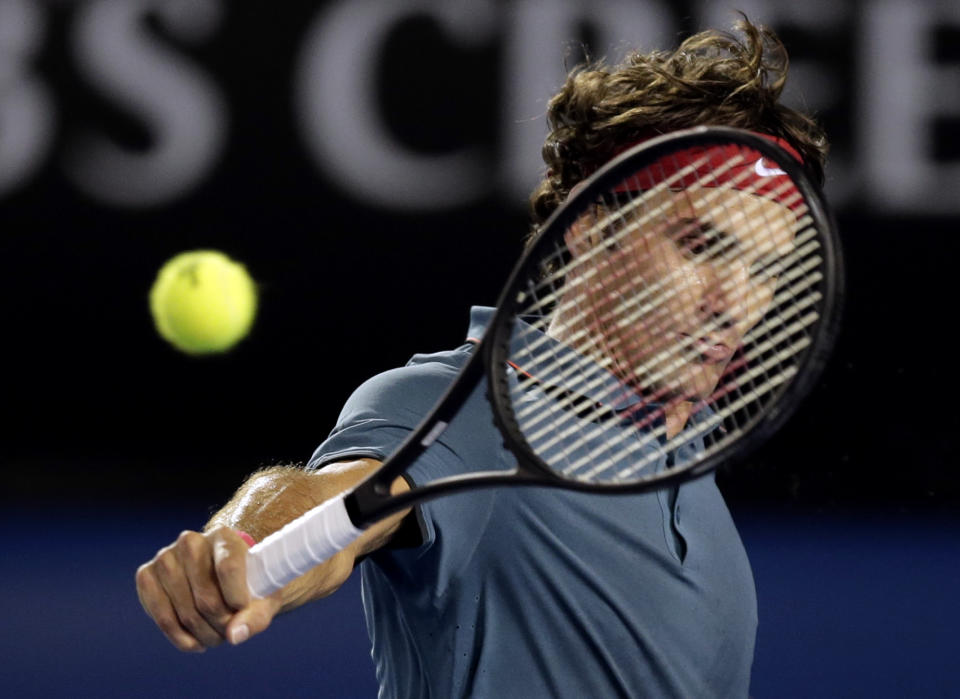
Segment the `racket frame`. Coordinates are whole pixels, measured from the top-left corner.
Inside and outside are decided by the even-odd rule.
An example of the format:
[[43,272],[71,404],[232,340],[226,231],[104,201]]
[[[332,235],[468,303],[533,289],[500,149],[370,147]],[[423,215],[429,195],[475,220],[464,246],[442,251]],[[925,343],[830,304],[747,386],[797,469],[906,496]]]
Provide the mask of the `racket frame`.
[[[760,135],[732,127],[700,126],[656,137],[633,147],[611,160],[588,179],[581,189],[550,216],[509,277],[483,339],[431,412],[376,472],[345,497],[346,510],[353,524],[359,529],[416,503],[456,492],[505,485],[536,485],[599,493],[638,493],[698,478],[723,464],[742,460],[781,427],[820,378],[840,329],[845,285],[841,249],[834,217],[818,187],[811,181],[803,166],[782,148]],[[823,297],[818,306],[820,318],[796,373],[744,435],[708,456],[699,456],[676,468],[653,473],[642,480],[628,483],[592,483],[561,478],[531,451],[513,415],[509,393],[508,357],[515,317],[514,308],[521,280],[529,279],[542,258],[542,252],[591,206],[600,193],[608,191],[642,168],[677,150],[737,143],[758,152],[786,173],[797,187],[817,227],[823,261]],[[487,395],[492,407],[492,419],[503,438],[503,445],[518,459],[516,470],[485,471],[444,478],[392,496],[389,487],[440,435],[486,373]]]

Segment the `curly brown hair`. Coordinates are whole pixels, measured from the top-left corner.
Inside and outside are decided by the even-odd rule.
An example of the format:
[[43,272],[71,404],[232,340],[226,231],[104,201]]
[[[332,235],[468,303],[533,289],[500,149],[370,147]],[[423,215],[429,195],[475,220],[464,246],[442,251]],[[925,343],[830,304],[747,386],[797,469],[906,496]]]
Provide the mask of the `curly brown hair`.
[[801,154],[805,165],[815,181],[821,184],[828,145],[825,134],[813,117],[778,103],[786,81],[789,61],[785,46],[772,30],[752,24],[745,16],[733,26],[742,35],[711,30],[692,35],[672,51],[634,52],[613,68],[600,61],[576,67],[568,76],[562,88],[549,102],[547,116],[551,130],[541,153],[549,170],[529,199],[535,229],[564,201],[573,186],[597,169],[626,145],[676,130],[702,125],[718,125],[742,128],[783,138]]

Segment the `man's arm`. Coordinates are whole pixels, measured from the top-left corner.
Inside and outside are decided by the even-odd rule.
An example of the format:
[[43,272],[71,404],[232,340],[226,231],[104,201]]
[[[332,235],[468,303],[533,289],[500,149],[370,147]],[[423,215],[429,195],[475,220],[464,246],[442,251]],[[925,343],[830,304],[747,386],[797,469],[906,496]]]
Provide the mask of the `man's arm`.
[[[357,541],[266,599],[251,600],[246,583],[246,544],[236,531],[244,531],[258,541],[317,505],[357,484],[379,468],[381,463],[371,458],[329,465],[319,472],[307,472],[297,467],[275,467],[253,474],[218,513],[213,516],[202,532],[186,531],[137,570],[136,583],[141,604],[172,644],[181,650],[199,652],[228,640],[235,645],[266,629],[275,615],[334,592],[346,581],[357,559],[383,546],[390,540],[409,510],[397,513],[369,527]],[[390,487],[394,494],[410,488],[400,477]]]

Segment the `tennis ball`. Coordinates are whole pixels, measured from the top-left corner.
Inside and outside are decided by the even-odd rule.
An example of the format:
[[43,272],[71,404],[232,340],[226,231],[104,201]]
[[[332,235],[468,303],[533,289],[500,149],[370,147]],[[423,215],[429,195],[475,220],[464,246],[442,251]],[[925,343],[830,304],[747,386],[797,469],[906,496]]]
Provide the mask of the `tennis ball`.
[[191,354],[207,354],[227,351],[249,333],[256,312],[257,296],[255,284],[244,266],[220,252],[211,250],[196,250],[182,253],[167,261],[161,268],[150,292],[149,299],[151,312],[159,334],[179,350]]

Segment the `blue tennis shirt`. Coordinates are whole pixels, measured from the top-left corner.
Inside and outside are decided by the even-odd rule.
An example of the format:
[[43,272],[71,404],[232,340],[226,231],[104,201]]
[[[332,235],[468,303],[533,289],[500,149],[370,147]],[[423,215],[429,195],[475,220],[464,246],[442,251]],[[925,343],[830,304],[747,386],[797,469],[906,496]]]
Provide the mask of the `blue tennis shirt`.
[[[712,475],[672,489],[637,495],[594,495],[540,487],[498,488],[451,495],[418,506],[419,541],[407,548],[384,548],[360,563],[365,614],[381,697],[524,697],[724,697],[747,697],[757,621],[755,588],[744,548]],[[405,367],[385,372],[364,383],[348,400],[332,433],[313,455],[308,468],[361,457],[385,459],[426,415],[466,361],[474,346],[468,344],[448,352],[414,356]],[[414,485],[461,473],[514,468],[516,461],[502,445],[481,385],[431,448],[409,470],[406,477]],[[468,337],[481,337],[493,309],[474,308]]]

